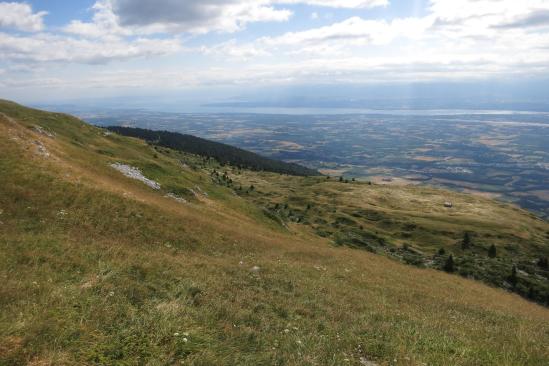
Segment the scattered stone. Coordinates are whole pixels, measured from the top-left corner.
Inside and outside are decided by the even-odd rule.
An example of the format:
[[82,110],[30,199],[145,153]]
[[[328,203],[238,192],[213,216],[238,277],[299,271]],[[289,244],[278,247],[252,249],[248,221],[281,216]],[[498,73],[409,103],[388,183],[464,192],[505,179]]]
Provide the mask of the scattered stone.
[[35,131],[39,133],[48,137],[52,138],[56,137],[54,136],[56,135],[46,130],[40,126],[36,125],[35,124],[34,129]]
[[195,186],[196,190],[200,193],[204,195],[206,197],[208,197],[208,194],[201,189],[200,186],[196,185],[198,186]]
[[258,266],[255,266],[251,268],[251,272],[257,273],[262,269]]
[[48,158],[50,155],[49,151],[46,148],[40,141],[36,140],[35,139],[34,143],[37,147],[36,153],[46,158]]
[[364,357],[360,357],[359,361],[361,365],[366,366],[378,366],[378,364],[368,360]]
[[145,177],[139,169],[128,165],[117,163],[109,165],[113,168],[117,170],[127,177],[133,179],[139,180],[148,186],[156,190],[160,190],[160,184],[152,180]]
[[445,202],[444,205],[444,207],[448,208],[452,208],[453,207],[453,203],[451,202]]
[[187,203],[189,202],[185,199],[176,195],[173,193],[169,193],[165,195],[165,197],[170,198],[180,203]]
[[530,275],[530,274],[522,270],[518,269],[517,270],[517,274],[518,274],[525,277],[529,277]]

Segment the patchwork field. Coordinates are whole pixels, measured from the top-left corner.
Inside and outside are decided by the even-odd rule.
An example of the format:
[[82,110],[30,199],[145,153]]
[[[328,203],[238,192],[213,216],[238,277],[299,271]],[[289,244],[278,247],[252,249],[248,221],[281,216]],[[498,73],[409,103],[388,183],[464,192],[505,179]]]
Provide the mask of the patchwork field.
[[493,112],[474,111],[464,112],[442,111],[428,115],[411,114],[407,115],[385,112],[381,114],[313,115],[215,114],[182,114],[141,111],[110,111],[103,113],[91,113],[75,111],[89,122],[100,125],[126,125],[188,133],[228,143],[278,159],[300,163],[336,176],[374,180],[380,176],[395,179],[407,179],[410,183],[436,186],[460,191],[471,190],[486,193],[516,204],[546,218],[549,214],[549,201],[545,193],[549,186],[549,113]]

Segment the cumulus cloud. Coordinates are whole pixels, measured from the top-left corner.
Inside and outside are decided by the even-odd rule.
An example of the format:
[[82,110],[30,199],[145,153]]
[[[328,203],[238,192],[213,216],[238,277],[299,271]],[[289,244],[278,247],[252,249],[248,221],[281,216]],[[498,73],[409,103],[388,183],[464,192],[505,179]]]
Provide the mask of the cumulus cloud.
[[45,11],[34,13],[30,5],[25,3],[11,2],[0,2],[0,28],[11,28],[28,32],[33,32],[40,31],[44,28],[43,17],[48,14]]
[[71,21],[67,26],[63,28],[64,33],[39,32],[28,35],[16,35],[0,31],[0,61],[32,63],[52,62],[65,63],[100,64],[115,61],[126,60],[134,58],[158,56],[176,53],[182,49],[180,40],[176,37],[154,37],[149,34],[155,32],[137,32],[131,29],[120,26],[116,15],[112,12],[112,8],[109,0],[100,0],[95,3],[91,9],[93,15],[91,23],[78,20]]
[[158,0],[109,0],[113,12],[118,18],[122,26],[135,27],[152,27],[160,31],[205,33],[209,31],[219,31],[232,32],[240,30],[249,23],[255,22],[278,21],[287,21],[293,13],[289,10],[283,9],[277,9],[271,5],[271,1],[265,0],[198,0],[194,1]]
[[[78,81],[70,80],[39,79],[49,85],[67,82],[115,86],[178,87],[193,85],[232,85],[292,83],[329,83],[436,80],[549,75],[549,0],[429,0],[421,16],[389,19],[368,19],[356,16],[325,26],[250,39],[246,33],[246,42],[235,33],[216,44],[203,43],[219,37],[200,37],[199,32],[235,32],[254,22],[289,20],[291,13],[288,5],[299,3],[309,5],[363,9],[387,5],[388,1],[268,0],[210,0],[194,1],[172,0],[100,0],[95,3],[91,22],[73,21],[64,28],[65,33],[54,34],[38,33],[26,36],[0,33],[0,58],[18,61],[95,63],[171,54],[182,51],[182,45],[174,33],[189,32],[194,34],[192,51],[185,54],[185,61],[169,70],[158,71],[154,64],[149,69],[135,73],[95,74]],[[18,80],[12,80],[12,85],[17,85]]]
[[154,39],[140,38],[130,41],[126,41],[122,39],[102,40],[74,39],[50,34],[38,34],[31,36],[18,36],[0,32],[0,51],[4,60],[39,63],[44,62],[68,62],[92,64],[98,64],[116,60],[122,60],[139,57],[146,57],[163,55],[175,52],[181,49],[179,41],[171,39]]
[[[508,76],[518,74],[536,74],[547,73],[548,69],[544,63],[549,61],[547,48],[549,36],[549,0],[524,0],[518,3],[514,0],[431,0],[426,14],[420,17],[398,18],[390,20],[375,20],[353,17],[330,25],[297,32],[290,32],[276,36],[263,37],[249,44],[233,43],[232,47],[252,49],[259,54],[262,49],[282,59],[291,58],[295,64],[304,61],[301,66],[310,71],[314,63],[324,66],[324,76],[333,65],[332,76],[339,75],[366,75],[361,66],[378,71],[376,76],[388,79],[417,77],[419,80],[437,75],[441,78]],[[218,47],[217,52],[231,51],[224,47]]]
[[518,28],[541,27],[549,27],[549,10],[539,10],[519,17],[506,23],[496,25],[496,28],[503,28],[501,29],[510,28]]
[[317,6],[337,8],[369,8],[386,6],[390,5],[388,0],[278,0],[279,3],[292,4],[290,3],[298,4],[298,3]]
[[271,55],[266,49],[249,44],[239,44],[236,39],[232,39],[228,41],[217,45],[212,47],[201,47],[200,50],[203,54],[207,55],[220,56],[224,58],[228,57],[234,60],[245,60],[243,61],[254,59],[262,56],[266,56]]
[[299,32],[290,32],[278,37],[265,37],[261,41],[268,45],[286,45],[305,46],[316,45],[326,43],[336,43],[341,46],[348,45],[387,44],[399,37],[412,38],[422,34],[430,25],[429,20],[413,18],[397,19],[390,22],[383,20],[365,20],[359,17],[353,17],[346,20],[327,26]]
[[218,31],[233,32],[243,29],[247,24],[255,22],[275,22],[288,21],[293,12],[283,8],[278,8],[277,5],[301,4],[337,8],[369,8],[389,5],[389,0],[340,0],[336,1],[330,0],[188,0],[184,1],[168,0],[107,0],[113,12],[118,17],[120,25],[128,27],[143,27],[160,31],[205,33],[211,31]]
[[95,38],[110,36],[128,36],[132,34],[131,30],[125,29],[119,25],[117,17],[112,10],[112,6],[108,0],[102,0],[95,3],[90,9],[94,14],[91,22],[84,22],[80,20],[72,20],[64,29],[65,32],[74,34],[79,36]]

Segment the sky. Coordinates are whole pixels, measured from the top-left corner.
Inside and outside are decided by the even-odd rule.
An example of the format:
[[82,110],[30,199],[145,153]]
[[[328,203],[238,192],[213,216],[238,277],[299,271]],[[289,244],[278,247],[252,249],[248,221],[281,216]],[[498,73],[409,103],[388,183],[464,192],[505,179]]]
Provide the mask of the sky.
[[0,2],[0,97],[25,102],[59,102],[81,98],[93,98],[156,95],[196,95],[203,99],[229,97],[240,91],[266,90],[299,85],[362,85],[367,86],[415,83],[475,83],[539,81],[549,79],[549,0],[127,0],[31,0]]

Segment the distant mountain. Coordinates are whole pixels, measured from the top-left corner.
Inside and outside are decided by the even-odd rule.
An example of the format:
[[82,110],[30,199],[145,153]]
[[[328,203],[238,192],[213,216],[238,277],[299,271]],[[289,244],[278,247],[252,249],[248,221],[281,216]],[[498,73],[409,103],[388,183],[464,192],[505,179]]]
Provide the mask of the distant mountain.
[[321,175],[318,171],[293,163],[288,163],[264,157],[252,152],[229,145],[208,140],[194,136],[166,131],[156,131],[138,128],[112,126],[107,128],[111,131],[126,136],[139,138],[156,145],[180,151],[213,158],[222,164],[229,164],[257,171],[266,171],[297,176],[317,176]]

